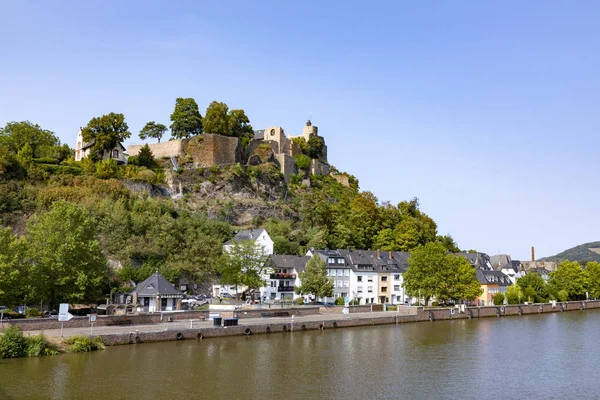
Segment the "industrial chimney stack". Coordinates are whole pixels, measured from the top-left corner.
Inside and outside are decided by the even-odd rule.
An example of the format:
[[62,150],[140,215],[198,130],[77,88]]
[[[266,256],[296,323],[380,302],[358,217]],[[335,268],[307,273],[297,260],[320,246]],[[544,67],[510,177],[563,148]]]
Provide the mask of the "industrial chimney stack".
[[532,256],[531,261],[534,262],[535,260],[535,253],[534,246],[532,246],[531,249],[531,258]]

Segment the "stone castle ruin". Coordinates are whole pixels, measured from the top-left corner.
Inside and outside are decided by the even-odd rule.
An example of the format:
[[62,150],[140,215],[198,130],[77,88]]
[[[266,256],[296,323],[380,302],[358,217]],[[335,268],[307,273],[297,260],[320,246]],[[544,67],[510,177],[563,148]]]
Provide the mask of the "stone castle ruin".
[[[155,157],[160,158],[180,157],[190,160],[195,167],[204,167],[221,166],[239,163],[247,165],[258,165],[263,163],[272,162],[278,166],[286,181],[289,182],[291,175],[297,171],[294,156],[302,153],[301,149],[292,139],[296,137],[301,137],[308,142],[311,137],[318,136],[318,127],[312,125],[310,119],[303,128],[301,136],[287,137],[282,127],[276,126],[261,130],[254,131],[254,137],[245,149],[243,149],[239,138],[207,133],[185,139],[168,141],[162,143],[148,144]],[[327,175],[331,171],[327,162],[327,148],[324,144],[320,157],[311,161],[310,173],[314,175]],[[144,145],[130,145],[127,149],[128,156],[137,156]]]

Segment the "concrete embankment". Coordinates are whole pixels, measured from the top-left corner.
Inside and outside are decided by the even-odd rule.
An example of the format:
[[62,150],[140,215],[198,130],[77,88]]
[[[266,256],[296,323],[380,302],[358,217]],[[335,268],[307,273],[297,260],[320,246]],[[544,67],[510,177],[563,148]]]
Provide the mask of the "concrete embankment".
[[292,332],[310,330],[319,330],[378,325],[445,320],[515,316],[596,309],[600,308],[600,301],[587,301],[567,302],[552,304],[548,303],[542,304],[477,307],[467,307],[463,311],[453,308],[400,307],[397,312],[389,312],[357,313],[353,315],[336,315],[332,314],[314,315],[292,319],[273,321],[266,319],[258,319],[247,321],[244,325],[225,327],[210,327],[194,329],[168,330],[157,332],[133,332],[101,335],[103,342],[107,345],[113,345],[180,340],[213,338],[218,337]]

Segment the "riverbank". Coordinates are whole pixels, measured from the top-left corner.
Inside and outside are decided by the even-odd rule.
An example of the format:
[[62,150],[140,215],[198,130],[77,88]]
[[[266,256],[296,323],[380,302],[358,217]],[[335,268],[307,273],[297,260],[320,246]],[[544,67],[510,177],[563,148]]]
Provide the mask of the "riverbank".
[[[102,342],[109,346],[180,340],[203,339],[230,336],[237,336],[278,333],[288,333],[298,331],[334,329],[342,328],[443,320],[488,318],[577,311],[600,308],[600,300],[570,302],[518,305],[454,308],[432,308],[401,306],[396,311],[386,312],[357,312],[342,315],[340,307],[316,314],[314,309],[304,313],[296,312],[285,317],[269,317],[239,318],[239,326],[214,327],[212,321],[205,321],[198,319],[186,319],[179,313],[178,319],[171,322],[122,326],[114,325],[93,328],[80,326],[62,329],[49,329],[42,331],[49,337],[84,335],[101,338]],[[11,323],[18,325],[29,335],[38,334],[40,330],[28,330],[27,327],[35,325],[16,320]],[[279,309],[280,313],[290,312],[285,309]]]

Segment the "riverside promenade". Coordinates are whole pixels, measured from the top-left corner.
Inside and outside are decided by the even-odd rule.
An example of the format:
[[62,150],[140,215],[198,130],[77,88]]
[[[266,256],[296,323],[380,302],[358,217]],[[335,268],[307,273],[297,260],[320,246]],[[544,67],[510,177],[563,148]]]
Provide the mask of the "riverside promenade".
[[27,323],[17,321],[11,322],[19,325],[26,334],[36,334],[41,332],[50,337],[66,337],[74,335],[99,336],[106,345],[136,344],[140,343],[192,339],[202,339],[218,337],[278,333],[288,333],[309,330],[325,330],[351,327],[418,322],[430,322],[441,320],[517,317],[525,315],[567,312],[583,312],[600,308],[600,300],[590,300],[555,303],[455,308],[432,308],[400,306],[397,311],[384,311],[365,312],[358,308],[348,314],[341,313],[341,308],[332,310],[323,310],[316,314],[314,308],[310,314],[302,315],[303,310],[288,309],[299,314],[282,317],[256,317],[238,318],[238,326],[213,326],[213,321],[196,318],[185,319],[186,314],[179,314],[178,319],[171,322],[168,319],[153,323],[118,325],[91,327],[80,324],[75,327],[57,328],[56,324],[48,325],[47,329],[41,329],[38,324],[35,329],[26,329]]

